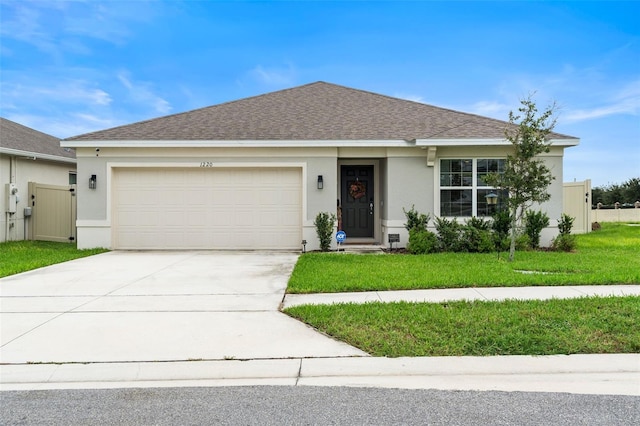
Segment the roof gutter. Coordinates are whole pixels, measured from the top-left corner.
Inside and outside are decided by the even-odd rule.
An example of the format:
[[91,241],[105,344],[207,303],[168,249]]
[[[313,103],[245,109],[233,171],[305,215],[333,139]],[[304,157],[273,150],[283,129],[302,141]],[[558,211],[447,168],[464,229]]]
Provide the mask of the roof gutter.
[[59,162],[67,163],[72,164],[77,164],[77,160],[74,158],[60,156],[48,154],[26,151],[8,148],[0,147],[0,153],[15,156],[25,157],[34,160],[38,159]]

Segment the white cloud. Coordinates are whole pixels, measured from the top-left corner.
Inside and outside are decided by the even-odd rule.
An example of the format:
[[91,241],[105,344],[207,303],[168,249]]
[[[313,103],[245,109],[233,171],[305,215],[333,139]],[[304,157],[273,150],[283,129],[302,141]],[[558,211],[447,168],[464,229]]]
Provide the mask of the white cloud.
[[130,98],[136,103],[151,107],[156,112],[160,114],[166,114],[170,113],[172,109],[171,105],[168,101],[157,95],[153,91],[150,83],[144,82],[133,82],[128,71],[121,71],[117,74],[117,78],[128,91]]
[[484,116],[491,117],[503,120],[506,120],[510,111],[514,108],[510,105],[496,101],[478,101],[471,106],[466,112],[468,112]]
[[17,99],[19,104],[24,104],[24,100],[28,99],[35,103],[61,103],[65,104],[76,103],[105,106],[110,104],[112,101],[111,95],[103,90],[95,87],[90,87],[90,83],[83,80],[68,80],[48,85],[43,81],[38,80],[34,82],[27,80],[22,81],[16,81],[6,82],[2,84],[2,106],[13,104]]
[[113,127],[119,124],[110,118],[106,118],[102,116],[98,116],[93,114],[81,113],[73,113],[72,115],[80,120],[85,123],[91,123],[86,127],[97,128],[95,127],[104,128]]
[[120,82],[128,89],[132,89],[133,86],[129,78],[129,73],[124,71],[122,71],[118,73],[117,77]]
[[276,67],[266,68],[261,65],[258,65],[249,72],[250,76],[259,82],[265,84],[272,86],[289,86],[295,84],[297,72],[294,66],[289,62],[286,67]]
[[397,93],[399,94],[394,94],[394,97],[411,101],[422,103],[426,103],[425,99],[420,95],[415,94],[411,94]]
[[615,115],[629,115],[638,116],[640,108],[640,79],[627,85],[615,93],[607,99],[605,99],[602,105],[595,106],[591,108],[569,110],[563,118],[570,122],[589,120]]
[[30,44],[58,59],[69,53],[89,55],[92,51],[87,44],[80,41],[82,39],[102,40],[115,45],[123,45],[133,36],[132,29],[142,22],[151,21],[162,4],[143,1],[125,2],[63,1],[22,0],[2,2],[2,25],[0,32],[3,38],[17,40]]
[[123,124],[115,120],[100,118],[84,113],[79,113],[52,115],[35,115],[14,113],[6,115],[6,118],[26,126],[34,129],[62,139],[72,136],[86,133]]
[[42,14],[40,8],[34,7],[34,3],[24,2],[3,3],[3,14],[2,25],[0,28],[0,35],[6,39],[13,39],[33,45],[42,51],[57,56],[59,50],[56,44],[49,28],[40,24]]

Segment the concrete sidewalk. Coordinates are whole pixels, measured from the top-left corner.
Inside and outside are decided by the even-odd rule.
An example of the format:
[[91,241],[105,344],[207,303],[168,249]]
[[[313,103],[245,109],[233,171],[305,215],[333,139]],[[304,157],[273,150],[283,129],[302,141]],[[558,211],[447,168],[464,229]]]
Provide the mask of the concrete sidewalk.
[[451,289],[389,291],[313,294],[287,294],[283,303],[283,308],[307,304],[363,303],[372,302],[424,302],[437,303],[446,301],[465,300],[487,300],[500,301],[512,299],[527,300],[567,299],[574,298],[600,296],[640,296],[640,285],[593,285],[591,286],[544,286],[522,287],[482,287]]

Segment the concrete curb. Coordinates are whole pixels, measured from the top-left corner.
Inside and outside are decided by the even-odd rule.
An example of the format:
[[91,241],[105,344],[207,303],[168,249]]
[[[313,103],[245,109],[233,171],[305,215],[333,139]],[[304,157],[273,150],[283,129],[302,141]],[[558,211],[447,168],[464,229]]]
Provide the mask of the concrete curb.
[[1,365],[1,390],[151,387],[276,385],[386,387],[416,389],[438,389],[564,392],[589,394],[640,395],[640,354],[615,354],[607,355],[502,356],[486,357],[371,358],[367,357],[279,359],[241,361],[237,360],[124,363],[64,364],[37,364]]

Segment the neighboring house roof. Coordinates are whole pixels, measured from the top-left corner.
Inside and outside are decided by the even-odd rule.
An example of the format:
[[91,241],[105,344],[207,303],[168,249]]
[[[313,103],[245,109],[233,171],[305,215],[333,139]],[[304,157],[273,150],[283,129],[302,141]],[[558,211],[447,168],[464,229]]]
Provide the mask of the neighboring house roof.
[[0,152],[12,155],[19,155],[45,159],[49,160],[69,162],[75,162],[76,155],[74,150],[69,148],[62,148],[60,145],[60,139],[14,122],[4,118],[0,117]]
[[[301,86],[186,112],[68,138],[66,141],[293,141],[320,141],[339,140],[343,141],[382,140],[469,139],[504,139],[504,132],[507,122],[373,93],[323,82],[317,82]],[[553,133],[552,139],[577,139],[573,137]]]

